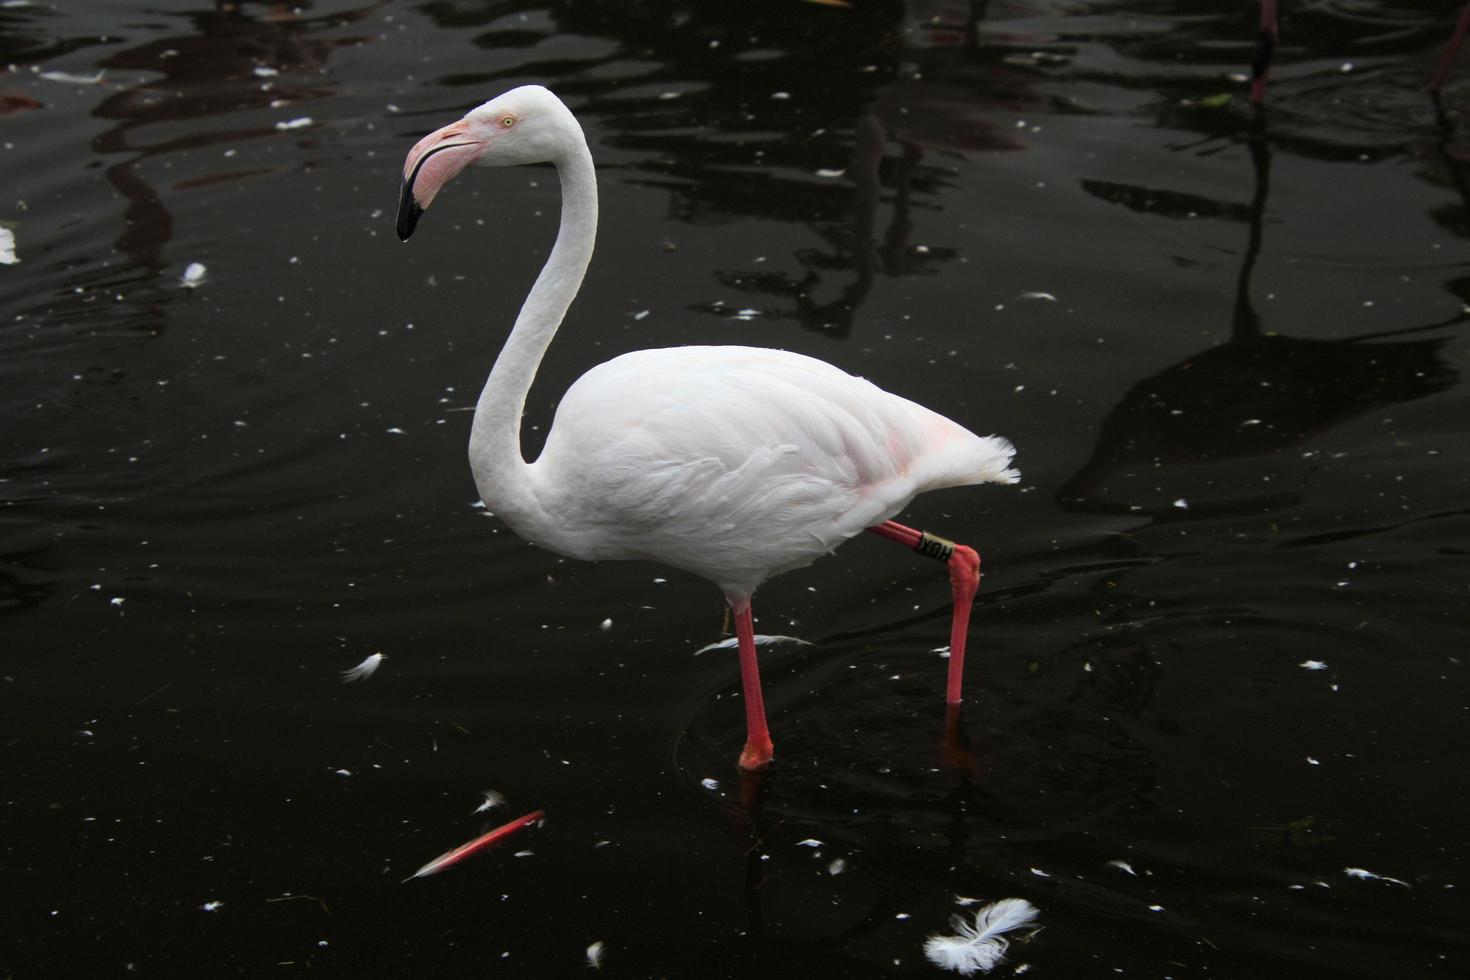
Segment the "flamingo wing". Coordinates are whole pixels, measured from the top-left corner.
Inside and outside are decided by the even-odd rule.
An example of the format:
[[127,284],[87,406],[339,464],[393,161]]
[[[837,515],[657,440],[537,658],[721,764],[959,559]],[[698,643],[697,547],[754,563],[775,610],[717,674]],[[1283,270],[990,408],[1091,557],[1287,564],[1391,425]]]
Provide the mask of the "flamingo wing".
[[649,558],[711,578],[731,594],[749,594],[764,578],[808,563],[869,526],[892,516],[923,490],[989,481],[1010,483],[1019,477],[1008,465],[1014,449],[1002,438],[976,436],[955,422],[814,358],[777,350],[724,346],[656,349],[628,353],[592,369],[566,392],[541,457],[531,466],[544,510],[557,518],[558,531],[538,543],[581,558]]

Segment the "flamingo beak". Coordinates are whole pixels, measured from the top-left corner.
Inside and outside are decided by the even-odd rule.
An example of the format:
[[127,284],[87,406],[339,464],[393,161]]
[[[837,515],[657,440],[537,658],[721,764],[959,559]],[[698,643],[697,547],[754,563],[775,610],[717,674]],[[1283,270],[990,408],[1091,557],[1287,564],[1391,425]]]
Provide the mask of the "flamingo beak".
[[485,144],[468,133],[469,125],[464,119],[426,135],[413,147],[405,160],[396,227],[398,236],[405,241],[411,236],[421,216],[444,185],[484,152]]

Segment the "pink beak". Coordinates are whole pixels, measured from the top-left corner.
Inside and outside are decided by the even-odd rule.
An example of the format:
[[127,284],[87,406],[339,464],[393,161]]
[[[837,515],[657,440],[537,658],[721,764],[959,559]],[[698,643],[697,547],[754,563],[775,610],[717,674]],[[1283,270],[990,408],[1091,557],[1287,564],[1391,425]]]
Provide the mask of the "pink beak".
[[423,137],[410,151],[405,162],[396,229],[400,239],[406,241],[413,232],[420,217],[443,186],[484,152],[484,143],[467,135],[469,126],[465,120],[460,120]]

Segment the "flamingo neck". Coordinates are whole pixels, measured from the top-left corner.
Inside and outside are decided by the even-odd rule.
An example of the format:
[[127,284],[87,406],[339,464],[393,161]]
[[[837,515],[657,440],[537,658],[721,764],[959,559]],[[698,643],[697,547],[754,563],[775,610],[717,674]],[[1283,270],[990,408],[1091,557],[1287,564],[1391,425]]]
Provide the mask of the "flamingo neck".
[[535,539],[536,529],[549,519],[539,506],[530,466],[523,458],[520,441],[521,422],[526,398],[542,359],[582,282],[594,248],[598,209],[595,168],[579,127],[570,131],[565,152],[555,163],[561,183],[562,207],[558,235],[549,256],[524,303],[482,390],[474,415],[469,449],[470,463],[477,488],[485,505],[525,537]]

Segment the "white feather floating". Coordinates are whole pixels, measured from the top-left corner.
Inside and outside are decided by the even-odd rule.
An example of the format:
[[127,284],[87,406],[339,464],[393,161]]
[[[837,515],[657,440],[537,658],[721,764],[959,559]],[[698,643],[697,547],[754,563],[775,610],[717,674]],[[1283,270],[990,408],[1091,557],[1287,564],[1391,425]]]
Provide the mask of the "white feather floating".
[[343,672],[343,683],[349,683],[370,678],[375,672],[385,657],[381,652],[369,656],[356,666]]
[[[790,643],[802,646],[812,646],[811,642],[792,636],[758,634],[753,637],[755,645],[759,647],[784,643]],[[733,650],[738,648],[738,637],[731,637],[724,640],[708,644],[694,652],[695,656],[718,650]]]
[[207,268],[204,264],[197,262],[191,262],[186,267],[184,272],[180,278],[180,284],[186,288],[192,289],[196,288],[204,282],[207,274]]
[[1412,887],[1408,882],[1392,877],[1377,874],[1360,867],[1349,867],[1344,870],[1348,876],[1364,880],[1380,880],[1408,888]]
[[970,976],[977,972],[987,973],[1002,962],[1008,947],[1004,934],[1033,924],[1039,911],[1024,898],[1005,898],[976,910],[973,926],[963,915],[952,916],[951,924],[958,934],[953,936],[931,935],[924,945],[925,956],[936,966]]
[[495,790],[482,790],[483,802],[472,812],[477,813],[485,812],[499,806],[503,806],[506,801],[504,796]]

